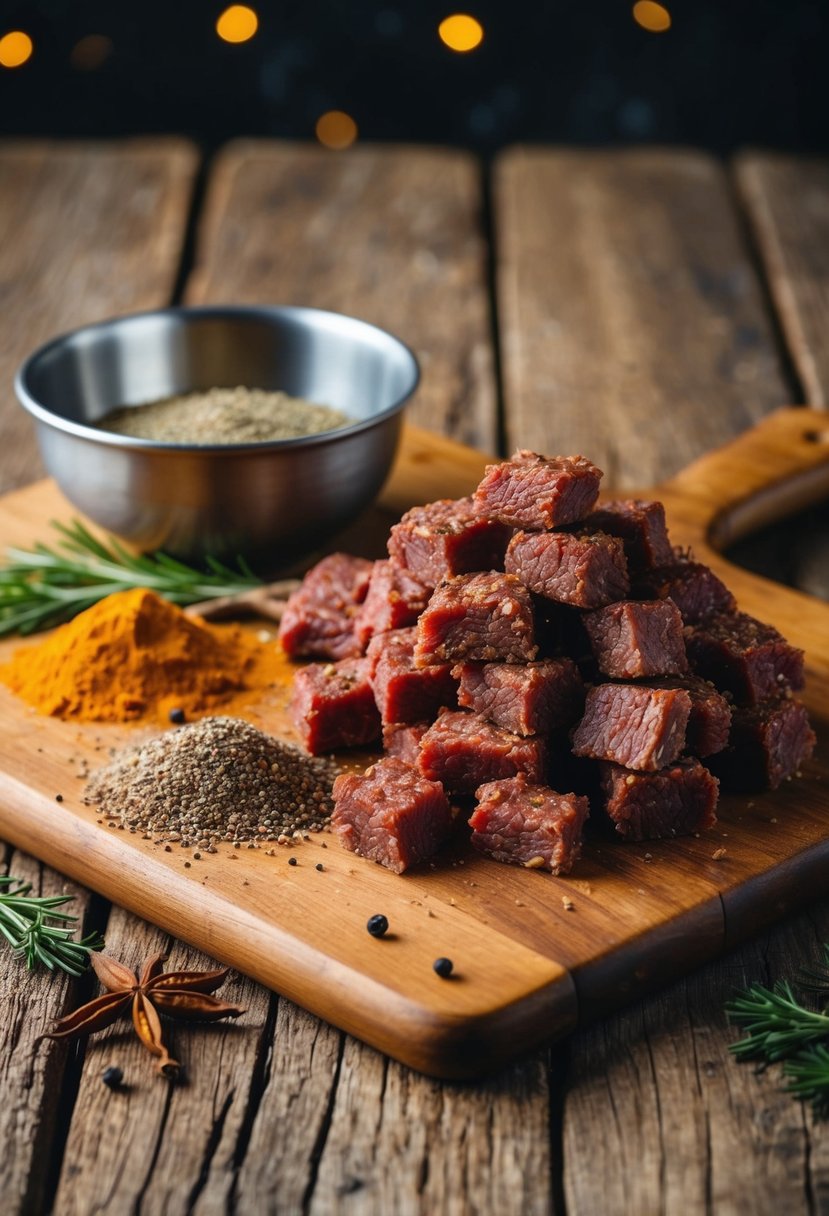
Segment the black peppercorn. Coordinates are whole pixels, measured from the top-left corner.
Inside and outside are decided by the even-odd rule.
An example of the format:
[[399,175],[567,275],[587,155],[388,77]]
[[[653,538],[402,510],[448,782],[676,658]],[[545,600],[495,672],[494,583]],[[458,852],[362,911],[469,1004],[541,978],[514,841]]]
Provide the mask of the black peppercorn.
[[387,917],[381,914],[375,914],[368,919],[366,927],[369,934],[378,938],[384,936],[388,930],[389,924]]
[[109,1066],[103,1071],[101,1079],[105,1085],[112,1089],[118,1088],[123,1083],[123,1074],[122,1069],[116,1066]]
[[433,968],[436,974],[442,978],[447,978],[452,974],[453,968],[453,963],[449,958],[441,957],[434,961]]
[[325,869],[322,863],[317,863],[315,867],[316,870],[321,872]]
[[61,794],[56,794],[55,798],[56,802],[60,803],[63,802],[63,795]]
[[288,864],[294,866],[298,865],[297,858],[292,856],[288,860]]
[[168,715],[170,722],[177,725],[184,724],[186,718],[184,710],[178,706],[174,708],[171,708]]

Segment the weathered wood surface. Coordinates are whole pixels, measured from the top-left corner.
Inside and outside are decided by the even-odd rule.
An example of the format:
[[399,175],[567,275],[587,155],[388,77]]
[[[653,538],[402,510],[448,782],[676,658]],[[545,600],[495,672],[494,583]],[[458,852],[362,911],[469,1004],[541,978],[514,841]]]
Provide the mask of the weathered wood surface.
[[[123,1168],[140,1181],[120,1208],[106,1197],[119,1186],[114,1176],[107,1191],[83,1156],[62,1155],[62,1136],[52,1142],[49,1177],[31,1180],[33,1126],[53,1109],[60,1078],[29,1086],[28,1060],[13,1052],[3,1081],[26,1093],[33,1118],[16,1123],[0,1160],[0,1177],[7,1211],[44,1211],[35,1197],[53,1188],[60,1172],[60,1197],[70,1210],[240,1212],[287,1211],[377,1213],[575,1213],[768,1213],[829,1211],[829,1138],[780,1093],[777,1073],[738,1069],[725,1053],[734,1036],[721,1015],[722,1001],[745,979],[790,977],[829,934],[825,903],[653,998],[570,1040],[549,1062],[545,1053],[483,1087],[442,1086],[399,1068],[276,998],[267,1002],[271,1017],[237,1081],[209,1088],[227,1046],[224,1033],[204,1032],[205,1058],[195,1056],[197,1035],[185,1028],[176,1037],[191,1068],[193,1088],[182,1091],[181,1148],[175,1161],[153,1159],[153,1130],[113,1105],[105,1109],[107,1123],[90,1131],[72,1117],[73,1077],[59,1096],[72,1143],[96,1149],[93,1131],[104,1137],[110,1120],[118,1121]],[[760,355],[748,341],[745,399],[718,389],[734,381],[732,347],[714,341],[697,349],[696,394],[688,404],[687,434],[675,433],[674,468],[713,442],[694,429],[715,427],[714,414],[733,417],[735,430],[787,398],[781,365],[765,346],[771,316],[756,304],[755,275],[741,254],[746,296],[736,313],[761,330]],[[569,359],[571,409],[581,411],[593,392],[616,392],[609,370],[599,377],[592,365],[616,349],[601,345]],[[651,319],[654,346],[650,364],[658,374],[686,336],[651,304],[639,310]],[[699,223],[735,231],[734,211],[721,207],[723,188],[717,185]],[[22,436],[7,390],[0,405],[4,453]],[[38,475],[32,447],[17,444],[16,484]],[[43,1018],[60,1013],[47,980],[35,975],[30,981],[43,1003]],[[610,285],[632,295],[637,261],[619,265]],[[566,416],[546,415],[550,447],[564,446]],[[131,917],[116,945],[139,945],[146,931]],[[387,291],[400,308],[402,335],[419,344],[408,323],[404,292]],[[0,968],[16,992],[25,981],[4,952]],[[148,1087],[148,1106],[159,1101],[143,1056],[139,1080]],[[270,228],[262,238],[261,258],[270,258],[275,235]],[[83,1063],[81,1086],[105,1089]],[[691,310],[695,341],[709,314]],[[187,1140],[187,1120],[213,1134]],[[347,155],[319,171],[344,175]],[[455,428],[455,435],[485,445],[486,436]],[[659,396],[654,417],[673,404],[673,393]],[[582,241],[581,255],[590,274],[594,248]],[[322,295],[302,298],[293,282],[296,303],[326,303]],[[616,398],[621,413],[637,404],[621,393]],[[212,299],[231,299],[230,279],[226,293],[218,283]],[[42,1175],[47,1149],[39,1147],[35,1167]],[[630,480],[642,485],[644,466],[636,466]],[[7,1033],[21,1035],[22,1020],[13,1019]],[[194,1089],[206,1077],[204,1096],[196,1100]],[[34,194],[29,210],[48,205]],[[529,433],[515,431],[520,441],[535,442]],[[662,215],[660,229],[670,229],[673,221]],[[474,224],[474,199],[466,213]]]
[[343,157],[327,157],[314,147],[242,140],[223,149],[214,164],[200,228],[195,267],[185,294],[188,303],[298,303],[350,313],[394,331],[413,347],[421,361],[423,380],[409,412],[413,421],[488,451],[494,450],[497,439],[491,324],[487,287],[486,249],[481,228],[481,169],[473,157],[442,149],[359,147]]
[[180,264],[182,233],[187,220],[197,162],[196,150],[182,141],[158,139],[121,144],[0,142],[0,376],[4,442],[0,448],[0,492],[25,483],[40,470],[32,427],[25,414],[14,406],[13,379],[18,365],[36,346],[63,331],[125,312],[168,305]]
[[656,483],[789,400],[760,290],[736,221],[725,172],[713,159],[699,154],[668,151],[604,152],[514,148],[501,155],[495,166],[496,274],[508,444],[560,451],[587,451],[606,474],[605,485],[631,488]]

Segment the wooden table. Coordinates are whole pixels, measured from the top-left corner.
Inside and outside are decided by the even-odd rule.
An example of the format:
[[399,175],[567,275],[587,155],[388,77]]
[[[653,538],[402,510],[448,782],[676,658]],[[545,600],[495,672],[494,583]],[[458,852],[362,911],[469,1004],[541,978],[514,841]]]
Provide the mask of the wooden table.
[[[42,473],[29,422],[12,399],[13,369],[31,348],[56,332],[117,313],[179,302],[307,303],[349,312],[394,329],[417,349],[425,372],[412,420],[487,450],[585,451],[620,488],[653,483],[784,403],[829,401],[829,164],[748,152],[725,166],[702,154],[667,150],[605,152],[520,148],[504,152],[488,169],[463,152],[377,145],[334,154],[296,144],[239,141],[206,163],[182,140],[117,143],[0,145],[0,491],[24,484]],[[829,937],[829,899],[721,961],[480,1085],[444,1085],[411,1072],[241,977],[224,990],[248,1012],[231,1028],[189,1028],[175,1036],[189,1082],[168,1089],[125,1027],[118,1026],[74,1051],[33,1041],[58,1015],[90,996],[94,985],[29,973],[0,952],[0,1188],[6,1212],[267,1213],[499,1216],[829,1212],[829,1132],[780,1091],[779,1077],[735,1065],[722,1006],[735,987],[792,975]],[[131,963],[169,947],[172,965],[207,965],[196,952],[9,849],[3,867],[47,892],[72,890],[90,925],[105,930],[109,952]],[[815,593],[829,585],[829,549],[777,536],[745,552]],[[113,1094],[99,1079],[110,1062],[123,1067],[128,1088]]]

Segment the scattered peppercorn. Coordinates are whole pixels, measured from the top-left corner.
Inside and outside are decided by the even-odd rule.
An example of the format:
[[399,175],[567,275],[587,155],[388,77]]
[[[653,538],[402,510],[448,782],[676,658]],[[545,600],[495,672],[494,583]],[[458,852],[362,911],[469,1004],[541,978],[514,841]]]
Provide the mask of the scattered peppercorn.
[[170,709],[168,716],[171,723],[178,725],[184,724],[186,718],[184,710],[178,706]]
[[63,795],[59,793],[55,797],[55,801],[59,803],[63,802]]
[[325,869],[322,863],[317,863],[315,867],[317,871],[321,872]]
[[294,866],[298,865],[297,858],[292,856],[288,860],[288,864]]
[[102,1072],[102,1082],[111,1089],[116,1089],[123,1083],[123,1073],[121,1068],[116,1066],[109,1066]]
[[447,978],[452,974],[453,968],[453,963],[449,958],[441,957],[434,961],[433,965],[433,969],[438,976],[442,978]]
[[369,934],[375,937],[379,938],[384,936],[388,930],[389,924],[387,917],[381,914],[375,914],[368,919],[366,927]]

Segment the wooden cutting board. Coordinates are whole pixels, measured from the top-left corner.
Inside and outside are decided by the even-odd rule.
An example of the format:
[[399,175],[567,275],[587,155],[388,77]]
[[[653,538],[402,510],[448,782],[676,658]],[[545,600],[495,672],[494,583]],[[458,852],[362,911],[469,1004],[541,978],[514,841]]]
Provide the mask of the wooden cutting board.
[[[652,493],[665,501],[673,542],[690,546],[731,585],[743,609],[772,623],[807,652],[807,703],[820,741],[814,761],[775,794],[723,798],[719,826],[699,838],[642,844],[590,843],[573,876],[561,878],[492,863],[465,850],[401,878],[345,852],[331,836],[317,836],[293,849],[220,851],[193,862],[190,849],[172,851],[96,822],[96,811],[81,804],[83,761],[93,769],[105,761],[109,748],[140,737],[139,727],[80,727],[41,717],[0,687],[0,836],[84,884],[417,1069],[443,1077],[472,1076],[491,1070],[518,1053],[600,1015],[703,962],[827,887],[829,876],[829,605],[750,575],[719,557],[716,551],[760,525],[829,495],[829,427],[823,414],[794,408],[778,412],[730,445],[707,456]],[[449,441],[410,428],[381,503],[337,546],[378,556],[390,522],[413,503],[466,493],[478,482],[485,458]],[[49,520],[72,514],[51,483],[42,482],[0,500],[0,545],[45,537]],[[291,668],[286,661],[280,684],[245,716],[272,733],[293,738],[285,711]],[[382,911],[392,927],[382,941],[366,934],[366,919]],[[443,981],[431,969],[438,955],[452,958],[456,974]],[[20,641],[0,646],[2,661]]]

